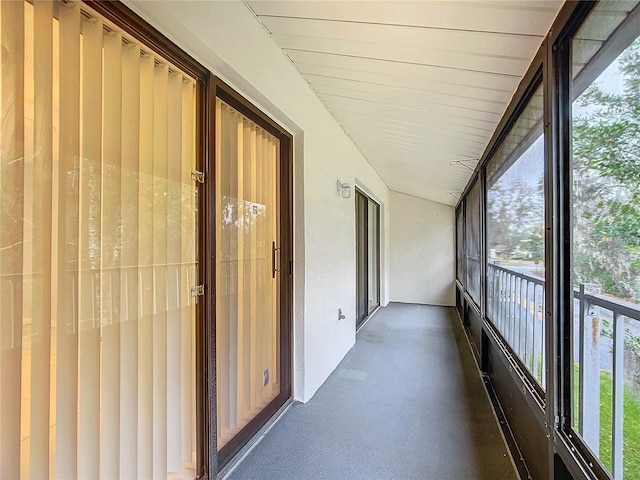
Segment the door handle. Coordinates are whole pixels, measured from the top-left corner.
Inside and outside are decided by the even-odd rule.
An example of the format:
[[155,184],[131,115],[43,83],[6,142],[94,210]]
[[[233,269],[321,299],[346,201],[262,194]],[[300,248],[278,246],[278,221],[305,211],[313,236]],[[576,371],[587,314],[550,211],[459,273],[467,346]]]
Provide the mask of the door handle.
[[276,274],[279,270],[276,266],[276,251],[280,249],[279,247],[276,247],[276,244],[274,240],[272,243],[272,278],[274,278],[275,280]]

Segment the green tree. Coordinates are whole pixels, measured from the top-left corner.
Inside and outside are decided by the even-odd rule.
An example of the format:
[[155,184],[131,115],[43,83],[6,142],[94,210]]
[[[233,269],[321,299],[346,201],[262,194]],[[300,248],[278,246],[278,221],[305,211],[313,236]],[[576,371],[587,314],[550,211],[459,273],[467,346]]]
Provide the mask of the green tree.
[[542,190],[536,192],[536,188],[526,183],[518,176],[511,176],[507,174],[490,187],[487,196],[487,224],[489,249],[494,250],[499,259],[507,259],[526,253],[533,260],[543,260],[544,244],[543,233],[544,229],[543,204]]
[[573,120],[573,147],[574,261],[577,282],[593,282],[601,284],[605,292],[640,302],[640,41],[636,40],[618,59],[617,65],[622,82],[621,91],[614,93],[605,91],[596,81],[576,100],[583,109]]

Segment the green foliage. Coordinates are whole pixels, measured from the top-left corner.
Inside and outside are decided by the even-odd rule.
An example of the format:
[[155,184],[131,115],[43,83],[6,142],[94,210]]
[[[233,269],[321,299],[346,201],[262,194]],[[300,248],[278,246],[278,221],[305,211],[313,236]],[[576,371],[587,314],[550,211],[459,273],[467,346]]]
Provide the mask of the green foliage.
[[487,225],[489,249],[495,250],[497,257],[504,260],[511,259],[544,260],[544,232],[543,195],[540,187],[536,188],[524,182],[520,178],[510,179],[503,178],[490,187],[487,196]]
[[[623,397],[623,415],[624,419],[623,428],[623,479],[640,479],[640,402],[633,395],[629,388],[625,385]],[[610,372],[601,371],[600,376],[600,458],[604,465],[610,469],[612,464],[612,431],[613,409],[612,376]]]
[[573,120],[574,227],[574,266],[576,274],[576,283],[585,282],[599,283],[605,292],[640,302],[640,41],[636,40],[618,59],[618,69],[622,79],[622,90],[618,93],[605,92],[596,81],[581,96],[578,101],[585,111]]
[[640,355],[640,337],[635,336],[627,334],[625,337],[625,342],[624,346],[626,351],[628,351],[630,355],[634,355],[636,356]]

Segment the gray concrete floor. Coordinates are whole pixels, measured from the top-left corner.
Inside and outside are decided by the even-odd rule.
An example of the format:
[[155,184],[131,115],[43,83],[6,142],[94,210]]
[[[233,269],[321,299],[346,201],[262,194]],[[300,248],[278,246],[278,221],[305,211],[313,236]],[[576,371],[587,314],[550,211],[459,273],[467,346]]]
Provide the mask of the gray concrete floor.
[[391,304],[376,313],[358,333],[356,344],[308,404],[295,403],[230,475],[231,480],[252,479],[278,480],[349,479],[484,479],[518,479],[455,311],[451,308],[406,304]]

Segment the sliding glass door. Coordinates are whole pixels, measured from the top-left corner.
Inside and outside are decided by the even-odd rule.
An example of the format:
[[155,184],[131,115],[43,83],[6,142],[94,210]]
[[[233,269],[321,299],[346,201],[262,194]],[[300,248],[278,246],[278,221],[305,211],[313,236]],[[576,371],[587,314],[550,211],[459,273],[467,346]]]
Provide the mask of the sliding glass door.
[[196,478],[198,467],[196,361],[199,307],[190,291],[199,279],[198,194],[190,175],[199,165],[199,81],[81,2],[0,2],[0,98],[0,478]]
[[288,237],[286,217],[288,211],[286,199],[281,194],[288,181],[283,177],[281,137],[254,117],[240,111],[241,105],[233,105],[217,97],[216,104],[216,363],[217,391],[217,442],[220,464],[224,465],[289,397],[288,368],[289,349],[287,332],[286,285],[289,275],[288,249],[283,247],[283,239]]
[[369,315],[379,304],[379,225],[379,205],[362,193],[356,190],[356,250],[357,272],[356,280],[357,290],[356,329],[360,326]]

